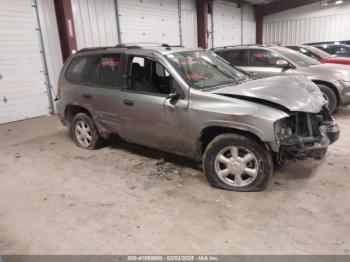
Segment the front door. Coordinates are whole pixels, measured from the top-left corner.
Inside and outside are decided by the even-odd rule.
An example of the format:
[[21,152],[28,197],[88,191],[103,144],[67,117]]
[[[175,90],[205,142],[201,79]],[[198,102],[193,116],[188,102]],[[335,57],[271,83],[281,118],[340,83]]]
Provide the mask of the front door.
[[[151,58],[134,56],[128,58],[128,82],[122,94],[122,106],[121,115],[123,124],[122,131],[122,136],[128,141],[175,153],[184,154],[188,151],[188,146],[185,142],[185,136],[184,132],[187,121],[187,115],[188,101],[179,87],[176,82],[163,65]],[[178,97],[169,98],[169,94],[178,94]]]
[[277,54],[269,50],[261,49],[249,49],[248,56],[248,66],[242,67],[241,68],[246,71],[255,78],[259,79],[262,78],[285,75],[284,74],[285,69],[276,66],[276,61],[282,58]]

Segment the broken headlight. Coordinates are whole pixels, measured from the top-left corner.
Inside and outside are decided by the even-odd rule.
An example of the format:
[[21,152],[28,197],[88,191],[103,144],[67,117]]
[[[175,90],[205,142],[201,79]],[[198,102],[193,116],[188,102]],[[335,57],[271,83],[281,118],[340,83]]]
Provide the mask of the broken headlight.
[[292,135],[293,133],[291,119],[289,118],[284,118],[275,122],[274,127],[276,141],[280,142],[283,137],[288,137]]

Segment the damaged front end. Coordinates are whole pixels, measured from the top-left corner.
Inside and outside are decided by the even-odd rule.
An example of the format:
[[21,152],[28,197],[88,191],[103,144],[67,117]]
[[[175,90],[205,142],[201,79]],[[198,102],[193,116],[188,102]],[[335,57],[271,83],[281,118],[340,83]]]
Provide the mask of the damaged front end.
[[323,158],[329,145],[335,142],[339,137],[339,128],[330,114],[328,109],[325,105],[319,113],[291,112],[289,117],[280,120],[275,123],[275,133],[276,139],[279,145],[279,150],[276,156],[277,163],[281,165],[285,163],[288,160],[304,160],[308,158],[319,159]]

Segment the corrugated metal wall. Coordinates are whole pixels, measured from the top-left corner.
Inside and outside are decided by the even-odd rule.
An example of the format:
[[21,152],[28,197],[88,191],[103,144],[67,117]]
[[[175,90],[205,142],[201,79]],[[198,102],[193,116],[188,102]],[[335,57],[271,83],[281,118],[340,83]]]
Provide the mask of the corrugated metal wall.
[[264,43],[277,43],[285,45],[301,44],[311,42],[337,40],[346,40],[350,39],[350,32],[349,28],[350,24],[350,3],[346,2],[343,4],[338,6],[322,7],[319,3],[313,4],[267,16],[264,18],[263,37]]
[[105,46],[118,44],[118,35],[116,14],[114,0],[72,0],[72,5],[75,29],[78,49],[86,47]]

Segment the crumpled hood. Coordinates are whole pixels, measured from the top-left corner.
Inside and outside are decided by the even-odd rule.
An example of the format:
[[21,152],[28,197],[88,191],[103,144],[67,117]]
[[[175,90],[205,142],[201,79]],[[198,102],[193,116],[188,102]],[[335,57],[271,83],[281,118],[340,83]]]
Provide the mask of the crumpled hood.
[[274,77],[251,81],[246,82],[239,85],[221,88],[210,92],[221,95],[230,95],[238,97],[244,97],[268,101],[282,106],[291,111],[298,111],[303,112],[318,113],[326,102],[320,90],[313,82],[302,76],[277,76],[279,77]]

